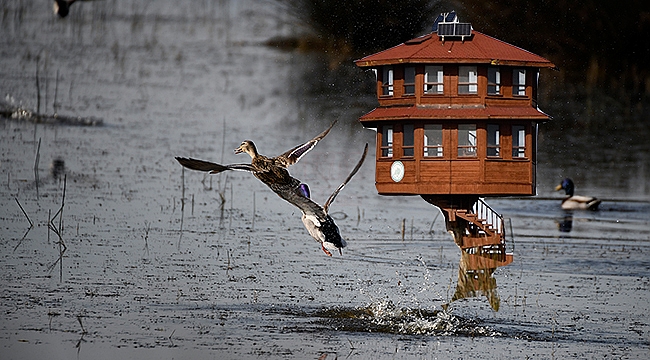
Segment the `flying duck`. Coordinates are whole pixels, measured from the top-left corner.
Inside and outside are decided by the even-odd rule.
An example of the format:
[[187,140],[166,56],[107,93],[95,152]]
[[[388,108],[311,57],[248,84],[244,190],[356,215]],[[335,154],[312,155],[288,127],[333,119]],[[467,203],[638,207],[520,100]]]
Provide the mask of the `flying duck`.
[[323,251],[331,256],[327,248],[334,249],[340,249],[346,246],[345,241],[341,238],[337,227],[327,213],[327,208],[337,194],[358,169],[361,165],[362,160],[348,178],[332,195],[326,204],[326,207],[322,207],[311,200],[308,186],[289,174],[287,167],[298,162],[305,154],[314,148],[319,141],[327,135],[336,122],[335,121],[324,131],[312,139],[287,151],[277,157],[267,157],[258,153],[254,143],[247,139],[235,150],[235,154],[246,153],[251,156],[251,164],[235,164],[223,165],[211,162],[189,158],[176,157],[177,161],[183,166],[189,169],[208,172],[213,175],[227,170],[244,171],[250,172],[279,196],[300,209],[303,214],[303,222],[314,239],[321,242]]
[[562,209],[567,210],[597,210],[601,200],[591,197],[586,196],[574,195],[574,184],[572,180],[566,177],[555,189],[557,191],[564,189],[566,196],[562,202]]
[[251,156],[251,164],[236,164],[222,165],[211,162],[189,158],[176,157],[176,160],[183,166],[189,169],[208,172],[211,174],[216,174],[228,170],[245,171],[250,172],[261,181],[277,193],[289,191],[298,191],[300,188],[300,181],[292,177],[287,170],[287,167],[296,163],[307,153],[314,148],[319,141],[327,135],[336,122],[335,120],[330,127],[309,141],[295,147],[276,157],[269,157],[259,154],[254,143],[250,140],[243,141],[239,147],[234,150],[235,154],[246,153]]

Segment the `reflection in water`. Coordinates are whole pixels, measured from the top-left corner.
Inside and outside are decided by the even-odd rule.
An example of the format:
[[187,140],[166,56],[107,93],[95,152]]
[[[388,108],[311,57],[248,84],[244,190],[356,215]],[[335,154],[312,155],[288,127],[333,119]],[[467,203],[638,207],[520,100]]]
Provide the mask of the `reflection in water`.
[[[498,267],[510,264],[513,260],[513,254],[507,254],[504,245],[493,245],[464,249],[461,248],[461,256],[459,264],[458,281],[456,289],[450,303],[460,299],[482,296],[486,297],[491,307],[494,311],[498,311],[500,306],[500,299],[497,292],[497,281],[492,275]],[[448,304],[442,306],[446,309]]]
[[571,232],[572,228],[573,220],[573,216],[572,212],[566,212],[563,218],[559,220],[556,220],[558,227],[559,231],[562,232],[566,233]]
[[64,175],[66,171],[65,162],[62,158],[58,157],[54,159],[53,159],[50,165],[50,172],[51,176],[55,179],[59,179],[62,175]]
[[431,195],[422,195],[423,199],[441,210],[445,218],[446,229],[453,237],[454,241],[461,251],[459,266],[458,281],[455,293],[449,303],[443,305],[443,309],[447,309],[451,302],[461,299],[483,295],[487,298],[493,310],[499,311],[500,299],[496,290],[496,279],[492,276],[497,267],[509,265],[513,260],[513,253],[506,253],[506,240],[507,236],[504,218],[490,207],[485,201],[474,195],[458,195],[450,197]]

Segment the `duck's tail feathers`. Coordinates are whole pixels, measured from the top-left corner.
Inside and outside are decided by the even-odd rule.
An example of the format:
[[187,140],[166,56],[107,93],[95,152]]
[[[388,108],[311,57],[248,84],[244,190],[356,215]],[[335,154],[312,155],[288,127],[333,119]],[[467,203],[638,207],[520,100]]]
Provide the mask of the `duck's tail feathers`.
[[328,213],[328,209],[331,204],[339,193],[358,171],[362,165],[366,157],[368,150],[368,143],[366,143],[364,149],[363,153],[361,158],[352,171],[345,180],[330,196],[325,203],[323,207],[325,212]]
[[594,198],[592,198],[594,199],[587,203],[587,208],[594,211],[598,210],[598,208],[602,201],[600,199]]

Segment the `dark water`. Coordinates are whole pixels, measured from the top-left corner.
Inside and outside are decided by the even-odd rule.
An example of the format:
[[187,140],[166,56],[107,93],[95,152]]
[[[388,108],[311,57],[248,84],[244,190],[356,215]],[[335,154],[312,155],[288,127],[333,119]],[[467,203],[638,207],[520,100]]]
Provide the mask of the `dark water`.
[[[487,199],[491,206],[511,219],[515,262],[492,273],[500,308],[494,312],[484,291],[449,304],[457,288],[461,254],[444,227],[440,213],[418,197],[385,198],[375,194],[373,162],[369,160],[332,206],[332,214],[349,244],[342,256],[326,257],[305,230],[296,211],[247,174],[237,173],[212,177],[180,169],[172,156],[191,156],[230,163],[248,160],[231,152],[245,137],[255,140],[262,154],[277,154],[319,133],[336,118],[340,122],[318,147],[291,169],[293,175],[311,184],[313,198],[322,203],[354,166],[366,142],[374,143],[374,133],[363,129],[356,118],[375,106],[370,77],[349,64],[333,66],[323,54],[279,51],[262,45],[270,36],[294,34],[304,28],[275,2],[219,1],[120,1],[76,2],[65,21],[52,16],[49,6],[28,1],[2,2],[1,74],[4,103],[49,114],[101,119],[102,126],[74,126],[70,122],[38,124],[22,120],[0,120],[0,195],[2,320],[0,334],[3,358],[264,358],[486,358],[647,357],[649,349],[650,223],[647,126],[644,120],[601,116],[588,121],[580,116],[590,110],[572,102],[561,113],[571,115],[541,126],[538,199]],[[574,177],[578,193],[604,198],[600,211],[565,213],[559,207],[561,195],[551,190],[565,176]],[[36,72],[38,67],[41,98],[37,101]]]

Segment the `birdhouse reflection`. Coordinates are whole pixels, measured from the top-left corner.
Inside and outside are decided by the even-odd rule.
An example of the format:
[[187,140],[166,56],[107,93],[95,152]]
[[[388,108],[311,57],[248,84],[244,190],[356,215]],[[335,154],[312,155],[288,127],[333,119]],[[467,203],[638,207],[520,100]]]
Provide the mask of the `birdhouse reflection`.
[[[461,248],[461,256],[459,264],[458,276],[458,280],[455,292],[449,303],[462,299],[482,296],[486,297],[491,307],[494,311],[498,311],[500,306],[500,298],[497,292],[497,283],[493,275],[497,268],[512,263],[514,255],[506,253],[504,246],[497,245],[495,246],[486,246],[464,249]],[[448,304],[443,307],[447,308]]]

